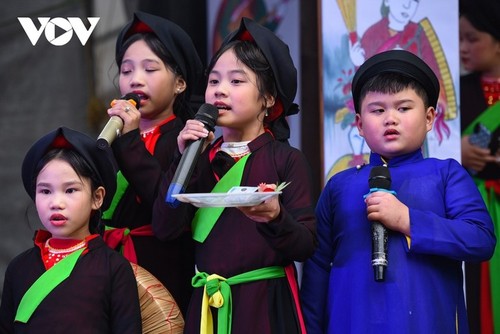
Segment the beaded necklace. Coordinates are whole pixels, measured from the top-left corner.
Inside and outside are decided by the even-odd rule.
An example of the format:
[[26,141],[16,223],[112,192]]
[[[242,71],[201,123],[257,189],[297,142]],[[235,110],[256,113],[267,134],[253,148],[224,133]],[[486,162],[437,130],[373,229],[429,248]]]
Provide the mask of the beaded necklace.
[[249,150],[248,143],[251,141],[246,141],[242,142],[223,142],[221,146],[220,145],[220,150],[225,152],[235,159],[239,159],[244,156],[250,153],[250,148]]
[[70,254],[77,250],[85,247],[87,242],[86,240],[82,240],[82,241],[77,243],[70,247],[66,248],[56,248],[50,245],[50,240],[53,238],[49,238],[45,243],[45,247],[47,251],[47,256],[45,259],[46,264],[45,264],[47,268],[49,268]]
[[140,132],[142,138],[146,138],[154,133],[157,128],[158,130],[158,127],[156,127],[143,131]]
[[482,78],[481,81],[482,90],[486,100],[487,105],[490,106],[494,104],[499,101],[500,101],[500,79],[494,80],[490,80]]

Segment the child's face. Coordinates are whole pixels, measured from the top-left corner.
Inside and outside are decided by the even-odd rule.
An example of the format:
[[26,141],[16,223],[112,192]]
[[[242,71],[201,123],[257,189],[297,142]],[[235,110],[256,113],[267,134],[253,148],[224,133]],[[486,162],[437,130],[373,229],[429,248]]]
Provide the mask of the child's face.
[[186,88],[186,84],[184,80],[173,73],[165,64],[149,47],[144,40],[138,40],[129,46],[124,55],[120,70],[119,81],[120,90],[122,95],[129,93],[137,93],[141,98],[141,105],[140,110],[142,118],[153,120],[161,120],[170,116],[173,112],[173,105],[176,94],[180,93]]
[[434,108],[430,107],[426,110],[423,101],[412,88],[408,88],[396,94],[390,94],[375,92],[368,92],[365,97],[361,102],[361,113],[356,115],[357,126],[360,134],[366,141],[371,150],[388,159],[401,155],[413,152],[421,147],[425,139],[427,132],[431,130],[435,115]]
[[[257,78],[255,73],[241,62],[237,58],[232,49],[231,49],[222,54],[209,74],[205,97],[206,102],[214,105],[219,108],[219,116],[217,122],[219,126],[225,127],[224,134],[232,131],[242,133],[242,138],[237,138],[242,141],[254,139],[245,136],[263,129],[264,109],[264,100],[260,95],[257,86]],[[266,106],[271,106],[270,103]]]
[[477,71],[486,72],[491,71],[495,68],[500,67],[500,42],[495,40],[490,34],[478,30],[472,25],[468,19],[462,16],[459,21],[460,49],[460,60],[465,70],[470,71]]
[[58,238],[83,239],[90,234],[89,229],[89,221],[92,210],[98,210],[102,204],[104,196],[104,187],[99,187],[93,195],[89,179],[79,177],[71,166],[65,161],[58,159],[54,159],[47,163],[42,169],[38,175],[36,182],[36,191],[35,201],[38,214],[42,224],[54,237]]

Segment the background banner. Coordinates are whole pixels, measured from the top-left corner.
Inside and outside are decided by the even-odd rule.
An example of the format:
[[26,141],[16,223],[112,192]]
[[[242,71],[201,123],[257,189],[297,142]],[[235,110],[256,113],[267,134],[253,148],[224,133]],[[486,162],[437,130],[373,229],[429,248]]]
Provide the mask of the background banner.
[[367,59],[377,53],[393,49],[406,49],[421,57],[435,72],[441,83],[441,93],[438,104],[436,120],[423,148],[425,155],[440,158],[454,158],[460,161],[460,125],[458,103],[459,60],[458,53],[458,1],[348,0],[322,0],[323,89],[324,103],[324,161],[325,181],[338,171],[368,162],[369,149],[354,124],[355,114],[351,93],[351,81],[357,68]]

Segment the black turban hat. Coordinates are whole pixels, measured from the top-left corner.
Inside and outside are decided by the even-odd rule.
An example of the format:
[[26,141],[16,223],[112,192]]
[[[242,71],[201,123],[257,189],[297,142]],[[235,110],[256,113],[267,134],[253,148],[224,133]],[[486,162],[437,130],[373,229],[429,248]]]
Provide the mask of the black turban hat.
[[423,88],[427,94],[429,105],[436,108],[439,96],[440,85],[437,77],[430,67],[420,58],[411,52],[404,50],[390,50],[374,55],[363,63],[356,72],[353,79],[351,88],[353,100],[356,112],[360,114],[360,95],[364,85],[371,79],[377,75],[384,73],[397,73],[412,79],[419,83]]
[[61,127],[41,137],[41,138],[34,143],[25,156],[22,166],[22,179],[26,191],[31,198],[35,201],[35,173],[38,164],[48,151],[54,148],[64,148],[76,151],[88,164],[99,179],[100,183],[105,188],[106,193],[101,210],[106,210],[111,203],[112,197],[116,190],[116,174],[109,156],[107,152],[98,148],[95,140],[84,134],[66,127]]
[[269,127],[277,140],[287,140],[290,136],[290,132],[288,124],[285,117],[299,112],[299,106],[293,102],[295,98],[297,90],[297,72],[290,54],[289,47],[269,29],[244,16],[241,21],[239,28],[228,35],[224,40],[220,48],[235,40],[249,40],[254,42],[262,52],[269,64],[274,75],[278,93],[278,97],[274,107],[269,115],[274,118],[270,122]]
[[494,37],[498,41],[500,41],[500,0],[460,0],[459,7],[460,15],[466,17],[477,30],[488,33]]
[[196,49],[189,35],[180,27],[176,24],[164,18],[143,12],[135,12],[133,19],[120,32],[116,42],[115,55],[117,63],[119,55],[123,52],[122,48],[127,39],[132,35],[136,33],[151,33],[155,34],[173,58],[187,84],[186,93],[187,100],[194,94],[199,94],[202,89],[203,81],[203,66]]

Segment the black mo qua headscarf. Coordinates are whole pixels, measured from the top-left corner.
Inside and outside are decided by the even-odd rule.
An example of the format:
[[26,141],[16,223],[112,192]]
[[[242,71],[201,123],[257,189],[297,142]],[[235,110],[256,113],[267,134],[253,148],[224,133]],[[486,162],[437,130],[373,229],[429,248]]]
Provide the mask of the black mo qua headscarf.
[[176,24],[164,18],[147,13],[138,11],[134,14],[133,18],[128,24],[123,27],[118,36],[115,49],[115,58],[118,64],[118,56],[123,52],[122,48],[129,37],[137,33],[151,33],[155,34],[170,54],[179,68],[181,73],[187,84],[185,93],[187,101],[192,100],[194,106],[201,105],[200,99],[203,100],[203,91],[204,87],[203,76],[203,66],[199,56],[190,36],[180,27]]
[[292,60],[288,46],[270,30],[263,26],[248,18],[245,17],[241,20],[239,28],[228,35],[224,40],[220,48],[235,40],[246,40],[253,41],[261,50],[264,56],[268,62],[275,78],[278,94],[275,104],[270,113],[267,125],[277,140],[287,140],[290,136],[290,129],[285,117],[299,113],[299,106],[293,102],[295,98],[297,90],[297,71]]
[[45,135],[36,141],[28,151],[24,159],[22,166],[22,179],[24,187],[27,193],[34,202],[35,198],[35,172],[40,161],[48,151],[54,148],[62,148],[76,151],[87,163],[98,177],[102,186],[105,188],[106,194],[101,209],[103,212],[107,209],[111,203],[113,195],[116,190],[116,174],[109,156],[105,151],[98,148],[95,139],[75,130],[65,127],[59,127],[59,128]]

